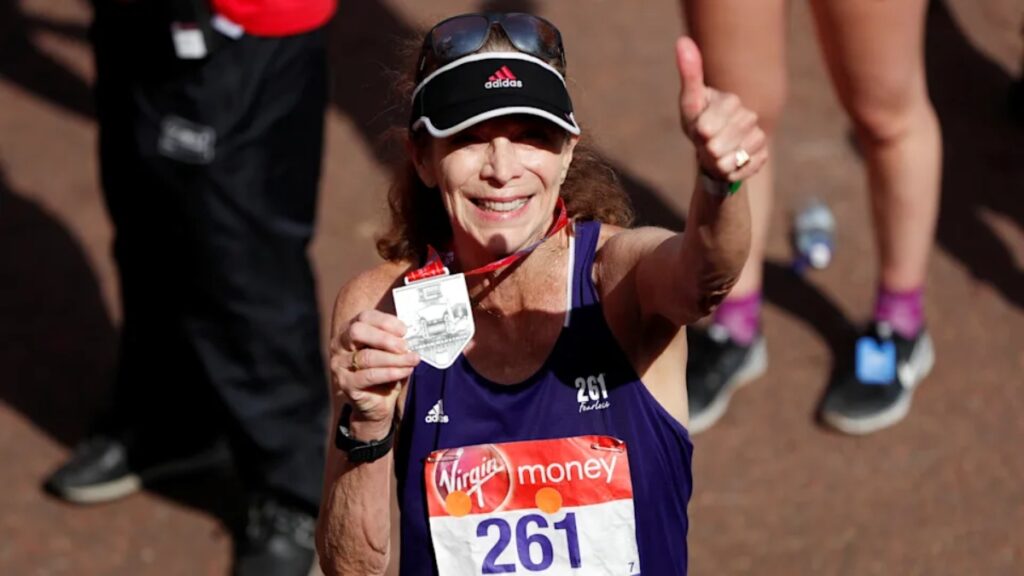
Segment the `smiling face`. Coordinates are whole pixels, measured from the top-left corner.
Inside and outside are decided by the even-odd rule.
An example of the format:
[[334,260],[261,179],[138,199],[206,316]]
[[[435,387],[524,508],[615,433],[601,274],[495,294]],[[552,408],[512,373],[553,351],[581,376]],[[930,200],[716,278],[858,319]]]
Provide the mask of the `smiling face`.
[[413,151],[418,175],[428,187],[439,188],[451,222],[455,250],[465,265],[510,254],[543,237],[552,223],[560,187],[571,162],[573,149],[578,139],[552,123],[538,117],[518,115],[500,117],[483,122],[444,139],[428,139],[427,144]]

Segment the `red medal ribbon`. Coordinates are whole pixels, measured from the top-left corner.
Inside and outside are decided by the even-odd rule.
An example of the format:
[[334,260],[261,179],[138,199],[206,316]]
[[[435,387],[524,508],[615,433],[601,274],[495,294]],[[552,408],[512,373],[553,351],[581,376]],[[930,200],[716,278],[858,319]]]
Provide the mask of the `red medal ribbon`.
[[[559,196],[556,206],[558,213],[557,217],[545,236],[529,246],[498,260],[486,265],[463,273],[467,276],[489,273],[510,265],[526,256],[547,240],[560,231],[568,224],[567,210],[563,200]],[[439,254],[432,246],[428,245],[428,261],[426,265],[410,272],[405,275],[406,284],[432,277],[445,274],[445,268]]]

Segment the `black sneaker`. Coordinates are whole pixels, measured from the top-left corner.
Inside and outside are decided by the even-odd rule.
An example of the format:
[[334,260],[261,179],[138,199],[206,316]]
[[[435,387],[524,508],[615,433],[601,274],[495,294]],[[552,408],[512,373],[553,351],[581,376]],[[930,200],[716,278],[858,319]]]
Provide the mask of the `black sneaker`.
[[763,338],[760,334],[750,346],[741,345],[732,340],[723,326],[714,323],[706,330],[688,329],[689,357],[687,368],[687,389],[689,409],[689,433],[694,434],[702,432],[717,422],[726,411],[731,396],[737,388],[765,373],[767,366],[767,355]]
[[908,414],[915,386],[933,369],[934,351],[930,337],[923,328],[913,340],[896,335],[886,323],[879,323],[871,326],[858,340],[852,361],[841,362],[822,403],[821,416],[824,422],[842,432],[854,435],[868,434],[896,424]]
[[86,439],[77,446],[69,459],[45,480],[44,487],[50,493],[67,501],[79,504],[95,504],[113,501],[136,493],[149,483],[198,472],[228,463],[230,459],[225,443],[217,443],[199,452],[181,456],[161,458],[155,451],[132,448],[130,442],[109,436],[97,435]]
[[234,576],[307,576],[311,571],[315,558],[315,516],[266,495],[252,498],[249,505],[247,519],[243,532],[236,540],[236,550]]

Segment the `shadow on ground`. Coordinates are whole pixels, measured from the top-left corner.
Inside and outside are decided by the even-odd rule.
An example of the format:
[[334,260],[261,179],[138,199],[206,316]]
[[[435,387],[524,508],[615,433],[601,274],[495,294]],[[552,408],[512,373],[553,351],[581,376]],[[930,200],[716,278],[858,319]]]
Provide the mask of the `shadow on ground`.
[[92,118],[94,113],[91,90],[83,79],[41,50],[33,41],[33,35],[39,31],[55,34],[65,39],[84,44],[88,42],[88,28],[77,23],[49,20],[23,14],[18,0],[0,0],[0,76],[42,99],[67,111],[85,118]]
[[[95,416],[104,410],[116,362],[117,332],[104,305],[96,276],[77,240],[52,213],[12,189],[0,169],[0,319],[0,395],[0,400],[60,444],[70,447],[87,434]],[[222,467],[175,482],[167,482],[151,487],[150,491],[186,506],[206,511],[231,528],[237,528],[242,512],[242,501],[231,496],[242,493],[229,467]]]
[[77,241],[58,219],[45,209],[10,188],[5,175],[0,168],[0,318],[0,340],[5,343],[0,349],[0,398],[61,444],[69,445],[83,434],[90,415],[96,411],[108,389],[109,378],[114,362],[116,334],[103,303],[97,279]]
[[1012,119],[1009,104],[1010,90],[1013,80],[1003,69],[976,49],[955,21],[945,3],[933,0],[928,13],[926,45],[926,58],[930,93],[939,117],[944,137],[944,154],[941,207],[937,231],[938,245],[964,266],[977,280],[993,286],[1006,301],[1019,308],[1024,307],[1024,271],[1003,239],[998,236],[986,218],[986,213],[1007,219],[1020,231],[1024,231],[1024,123]]

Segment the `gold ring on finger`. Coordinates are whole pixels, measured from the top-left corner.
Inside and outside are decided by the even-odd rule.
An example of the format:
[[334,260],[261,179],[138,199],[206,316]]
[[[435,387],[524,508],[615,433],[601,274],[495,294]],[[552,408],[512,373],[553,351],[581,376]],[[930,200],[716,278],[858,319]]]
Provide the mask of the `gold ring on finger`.
[[349,369],[350,367],[350,371],[355,372],[359,371],[361,368],[358,361],[358,355],[359,351],[358,349],[352,354]]
[[741,147],[736,150],[735,154],[735,158],[736,170],[741,169],[750,162],[751,158],[748,152],[743,148]]

